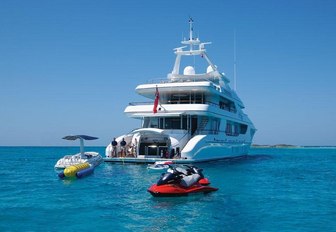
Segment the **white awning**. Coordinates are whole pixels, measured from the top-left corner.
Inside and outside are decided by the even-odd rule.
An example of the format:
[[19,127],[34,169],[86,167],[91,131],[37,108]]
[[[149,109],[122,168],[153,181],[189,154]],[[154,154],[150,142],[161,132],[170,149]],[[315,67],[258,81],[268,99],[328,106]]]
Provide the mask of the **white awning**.
[[164,134],[164,130],[155,128],[141,128],[139,129],[134,130],[130,133],[151,133]]

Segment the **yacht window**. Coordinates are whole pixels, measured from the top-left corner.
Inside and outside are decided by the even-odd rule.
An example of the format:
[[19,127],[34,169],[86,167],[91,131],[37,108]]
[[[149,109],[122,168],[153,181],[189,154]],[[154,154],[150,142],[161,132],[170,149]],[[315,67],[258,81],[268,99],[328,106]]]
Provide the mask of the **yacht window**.
[[212,122],[212,128],[211,128],[213,133],[216,134],[218,133],[220,126],[220,120],[218,118],[214,118],[211,122]]
[[151,118],[149,127],[152,128],[158,128],[158,118]]
[[187,128],[187,117],[185,116],[182,117],[182,123],[181,121],[181,117],[179,117],[165,118],[165,124],[164,128],[167,129],[182,129],[186,130]]
[[183,104],[190,104],[190,94],[180,94],[179,97],[180,103]]
[[[182,115],[184,116],[176,117],[145,117],[143,123],[143,128],[150,128],[169,129],[182,129],[187,130],[188,124],[186,115]],[[181,120],[182,118],[182,122]]]
[[234,131],[233,129],[233,135],[237,136],[238,134],[239,136],[239,129],[238,125],[240,125],[236,123],[236,125],[235,123],[233,127]]
[[182,129],[187,130],[187,116],[183,115],[182,118]]
[[248,126],[244,124],[240,124],[240,134],[246,134],[246,133]]
[[149,122],[149,118],[144,118],[142,127],[144,128],[148,128]]
[[248,126],[245,124],[243,124],[231,121],[227,121],[225,133],[229,136],[238,136],[240,134],[246,134]]
[[182,92],[180,93],[176,93],[168,94],[167,97],[167,103],[170,104],[203,104],[205,101],[205,97],[204,93],[200,92]]
[[179,96],[173,94],[170,96],[170,100],[169,98],[168,103],[172,104],[176,104],[179,103]]
[[148,117],[144,119],[143,129],[144,128],[160,128],[157,126],[159,126],[158,122],[158,118],[152,117]]
[[220,97],[219,103],[219,107],[224,110],[232,112],[236,113],[234,112],[236,112],[236,108],[234,102],[223,97]]
[[231,135],[232,133],[232,124],[229,122],[227,122],[226,127],[225,133],[228,135]]
[[204,102],[204,94],[200,93],[195,93],[194,97],[193,101],[194,99],[194,103],[199,104],[203,104]]
[[159,126],[160,129],[164,129],[164,118],[159,118],[159,123],[160,121]]
[[180,129],[181,127],[181,121],[179,117],[175,117],[173,118],[165,118],[165,129]]

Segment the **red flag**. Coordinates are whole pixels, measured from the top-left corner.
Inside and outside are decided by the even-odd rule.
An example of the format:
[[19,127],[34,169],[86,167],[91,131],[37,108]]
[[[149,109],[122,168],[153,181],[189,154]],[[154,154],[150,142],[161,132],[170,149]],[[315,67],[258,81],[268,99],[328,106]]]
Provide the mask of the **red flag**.
[[159,102],[159,98],[160,98],[159,94],[158,87],[156,87],[156,90],[154,103],[153,112],[154,114],[157,113],[157,109]]

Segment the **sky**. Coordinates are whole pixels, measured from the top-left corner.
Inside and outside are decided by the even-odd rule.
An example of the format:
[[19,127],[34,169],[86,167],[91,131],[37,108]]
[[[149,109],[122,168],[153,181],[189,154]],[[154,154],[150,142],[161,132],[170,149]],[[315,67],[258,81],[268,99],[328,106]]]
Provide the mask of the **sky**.
[[237,92],[245,105],[245,110],[258,130],[253,142],[257,144],[336,145],[336,70],[336,0],[261,0],[209,1],[191,0],[149,1],[125,0],[121,1],[65,0],[32,0],[28,1],[10,0],[0,0],[0,146],[57,146],[78,145],[60,138],[70,134],[84,134],[99,137],[97,141],[88,141],[86,145],[106,146],[115,137],[140,127],[140,121],[125,116],[123,112],[129,102],[147,101],[135,93],[135,87],[151,79],[165,78],[172,69],[175,57],[172,49],[181,46],[180,41],[188,35],[188,17],[194,18],[194,31],[202,41],[211,41],[206,50],[211,59],[232,82],[234,61],[234,31],[236,35]]

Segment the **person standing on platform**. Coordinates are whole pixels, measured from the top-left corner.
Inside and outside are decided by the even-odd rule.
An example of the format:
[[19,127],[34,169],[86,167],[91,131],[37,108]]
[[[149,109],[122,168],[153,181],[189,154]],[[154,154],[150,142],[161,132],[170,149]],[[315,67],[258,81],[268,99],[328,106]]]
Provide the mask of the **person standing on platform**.
[[126,155],[125,147],[126,145],[126,140],[125,142],[124,137],[120,143],[121,147],[121,156],[125,157]]
[[111,143],[112,147],[112,151],[111,156],[113,157],[117,157],[117,146],[118,144],[115,138],[114,138],[112,142]]

